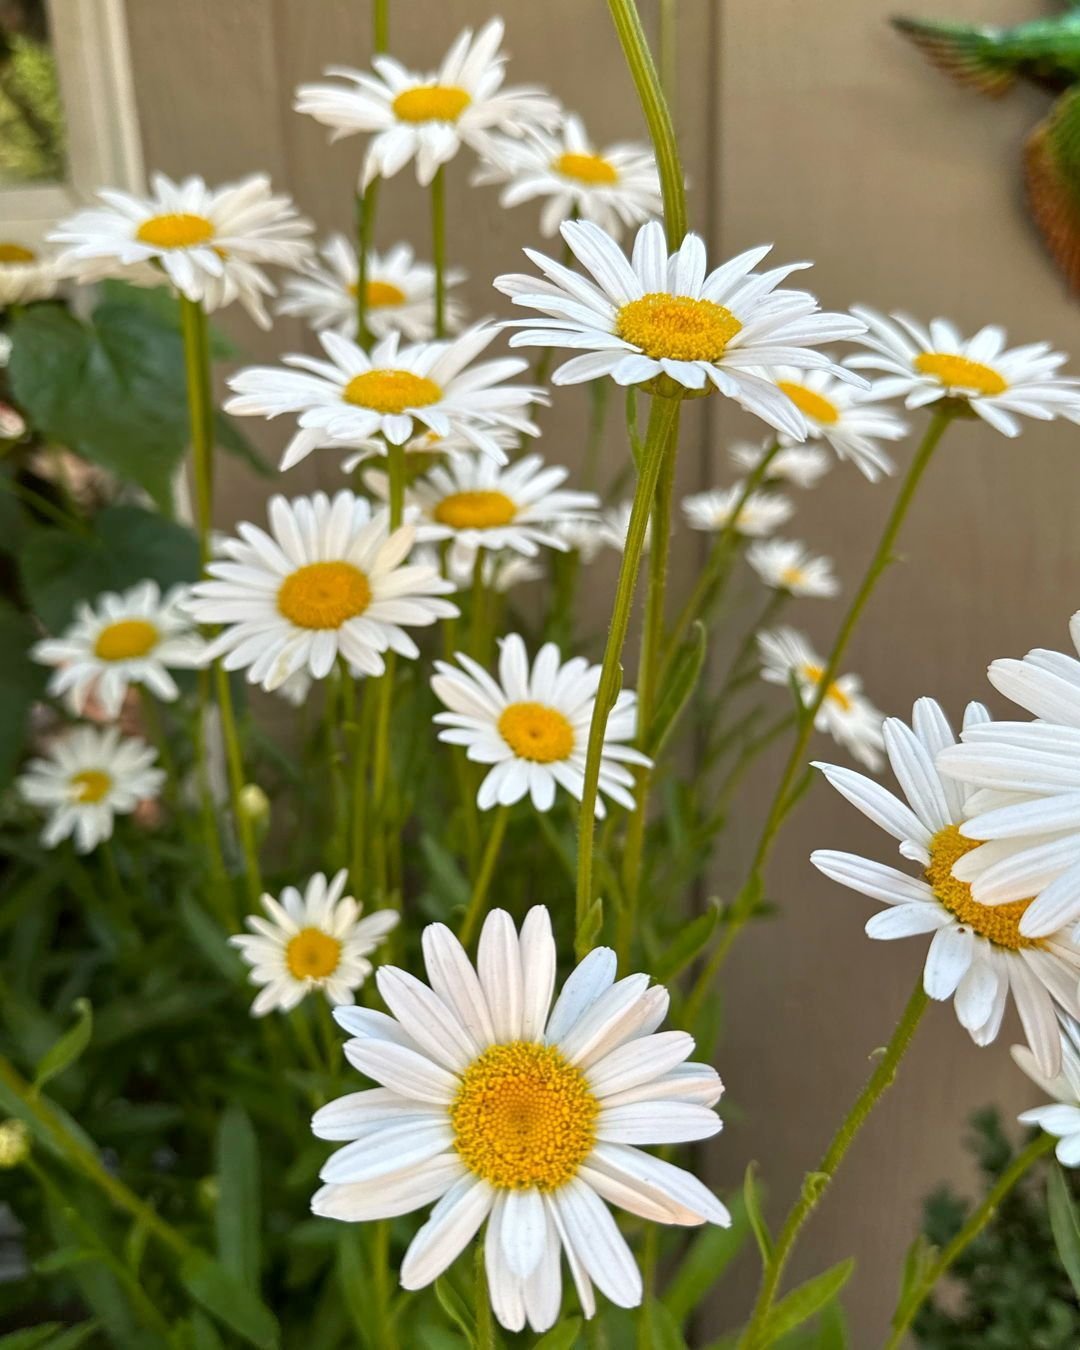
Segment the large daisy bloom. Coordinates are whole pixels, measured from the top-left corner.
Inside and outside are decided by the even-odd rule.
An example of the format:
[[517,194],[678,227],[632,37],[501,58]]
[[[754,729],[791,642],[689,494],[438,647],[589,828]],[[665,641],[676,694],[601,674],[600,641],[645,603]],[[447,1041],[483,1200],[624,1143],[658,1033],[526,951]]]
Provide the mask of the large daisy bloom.
[[760,367],[782,364],[825,369],[846,377],[815,345],[860,335],[865,326],[847,314],[821,314],[816,299],[808,293],[778,289],[780,282],[806,264],[792,264],[761,275],[752,271],[770,252],[770,245],[747,251],[707,274],[705,246],[699,235],[688,234],[678,250],[669,257],[662,224],[651,220],[638,231],[630,260],[610,236],[590,221],[565,221],[562,236],[588,276],[530,250],[524,251],[545,279],[517,273],[498,277],[494,285],[518,305],[539,311],[544,317],[510,321],[509,326],[521,329],[510,338],[510,345],[586,349],[553,372],[554,384],[571,384],[610,375],[619,385],[638,385],[664,375],[688,391],[701,392],[711,385],[777,429],[800,441],[807,437],[807,421],[790,400],[761,374]]
[[230,943],[238,948],[245,962],[251,967],[250,981],[261,987],[250,1012],[258,1018],[275,1009],[288,1013],[313,990],[321,990],[328,1002],[334,1006],[353,1004],[355,990],[361,986],[374,967],[367,958],[400,920],[394,909],[383,909],[361,919],[361,906],[354,898],[343,894],[348,874],[343,868],[329,882],[323,873],[314,874],[302,892],[293,886],[285,887],[278,900],[266,893],[260,898],[267,917],[252,915],[244,920],[250,932],[229,937]]
[[609,948],[595,948],[570,974],[552,1008],[557,954],[548,910],[540,905],[529,911],[519,933],[507,912],[495,909],[484,922],[475,969],[457,939],[440,923],[425,928],[422,943],[429,985],[395,967],[382,967],[375,979],[392,1016],[360,1008],[337,1010],[336,1019],[351,1036],[344,1053],[353,1067],[380,1085],[333,1101],[313,1116],[315,1135],[344,1143],[325,1164],[311,1208],[320,1216],[355,1222],[393,1218],[436,1202],[404,1255],[399,1279],[406,1289],[425,1288],[452,1264],[487,1219],[484,1254],[491,1303],[500,1324],[512,1331],[550,1329],[561,1313],[561,1258],[564,1254],[586,1318],[595,1314],[594,1285],[617,1306],[634,1307],[643,1299],[640,1271],[606,1203],[650,1221],[687,1226],[731,1223],[728,1211],[695,1176],[642,1150],[641,1146],[690,1142],[714,1136],[722,1125],[713,1110],[723,1086],[710,1065],[687,1062],[695,1043],[687,1033],[659,1030],[668,1009],[668,993],[642,973],[616,980],[616,955]]
[[237,526],[240,538],[223,541],[220,557],[206,565],[210,579],[194,585],[188,609],[198,622],[225,626],[207,648],[206,659],[221,657],[227,670],[247,669],[247,680],[272,692],[301,669],[316,679],[326,678],[340,655],[355,671],[377,676],[384,672],[384,654],[388,649],[410,659],[420,654],[404,627],[426,626],[458,614],[456,606],[441,598],[455,589],[430,566],[402,565],[413,545],[416,532],[408,525],[389,534],[385,511],[372,519],[368,502],[345,489],[331,499],[322,493],[290,500],[278,495],[269,501],[269,533],[247,522]]
[[38,662],[55,668],[48,685],[49,694],[67,697],[74,712],[81,713],[92,697],[108,720],[118,717],[130,685],[142,685],[162,701],[174,701],[180,693],[169,669],[192,669],[200,664],[204,646],[183,606],[190,589],[180,584],[162,595],[156,581],[145,581],[123,593],[104,593],[91,605],[82,602],[77,606],[75,621],[60,637],[43,639],[34,645],[30,654]]
[[56,257],[22,243],[7,239],[0,241],[0,309],[13,305],[22,305],[49,298],[54,295],[64,275]]
[[579,116],[568,115],[558,130],[550,135],[538,130],[526,139],[493,138],[481,167],[473,181],[478,184],[505,184],[499,202],[507,209],[538,198],[543,199],[540,221],[541,234],[554,237],[563,221],[574,218],[589,220],[614,237],[662,213],[662,196],[655,158],[649,147],[624,142],[599,151],[589,139]]
[[[874,771],[881,766],[884,743],[882,732],[883,715],[863,693],[861,680],[856,674],[848,673],[836,677],[831,684],[816,714],[815,730],[828,734],[858,761]],[[790,688],[793,681],[805,707],[812,703],[825,672],[826,662],[815,650],[803,634],[789,627],[760,632],[757,637],[763,680]]]
[[[1035,897],[1020,918],[1020,931],[1027,938],[1040,938],[1080,921],[1080,768],[1080,661],[1071,655],[1037,648],[1021,659],[994,660],[987,673],[995,689],[1032,714],[1038,721],[1006,721],[977,726],[964,733],[963,743],[940,756],[940,770],[979,790],[971,795],[969,817],[962,823],[962,834],[972,841],[988,841],[958,861],[956,875],[971,884],[974,896],[985,905],[1010,904]],[[1080,613],[1071,619],[1071,634],[1080,651]]]
[[[953,999],[957,1018],[978,1045],[986,1045],[997,1037],[1010,990],[1035,1059],[1044,1075],[1055,1076],[1060,1070],[1061,1052],[1055,1008],[1079,1016],[1080,949],[1065,930],[1040,940],[1026,939],[1019,929],[1028,900],[1002,907],[979,904],[968,885],[953,876],[954,863],[973,846],[959,832],[966,815],[965,791],[937,771],[934,759],[956,739],[946,717],[936,701],[924,698],[915,703],[911,727],[896,718],[885,719],[884,736],[889,760],[904,795],[902,800],[876,782],[843,767],[818,764],[828,781],[859,810],[899,841],[899,853],[922,870],[918,876],[851,854],[820,850],[811,855],[813,863],[829,877],[889,906],[867,922],[867,935],[881,940],[932,933],[923,978],[926,994],[937,1000]],[[988,714],[980,704],[970,704],[964,716],[966,729],[987,721]]]
[[1070,1018],[1062,1018],[1061,1049],[1061,1067],[1058,1075],[1047,1075],[1041,1072],[1035,1057],[1027,1046],[1011,1046],[1011,1054],[1018,1067],[1055,1102],[1026,1110],[1017,1117],[1021,1123],[1038,1127],[1058,1140],[1055,1150],[1056,1157],[1063,1166],[1080,1167],[1080,1026]]
[[299,429],[286,447],[280,466],[285,471],[318,448],[336,443],[342,448],[378,435],[393,445],[403,445],[427,430],[442,438],[454,433],[502,464],[507,458],[498,440],[488,433],[492,427],[508,427],[527,436],[537,431],[526,415],[530,404],[544,398],[540,389],[505,383],[527,368],[524,360],[506,357],[471,365],[475,358],[491,343],[497,329],[482,324],[451,340],[400,346],[398,333],[390,333],[369,353],[350,340],[330,331],[318,335],[328,361],[297,354],[284,357],[285,367],[255,367],[240,371],[227,382],[236,395],[225,404],[228,413],[274,417],[284,413],[297,414]]
[[845,363],[853,368],[883,371],[887,377],[874,385],[880,397],[903,397],[909,409],[945,400],[959,401],[1001,433],[1012,438],[1020,433],[1019,414],[1047,421],[1060,416],[1080,423],[1080,381],[1056,374],[1068,358],[1043,341],[1007,350],[1004,329],[987,325],[970,339],[964,339],[954,325],[943,319],[935,319],[926,327],[905,315],[895,314],[887,318],[867,308],[853,307],[853,313],[867,324],[869,331],[861,341],[871,352],[849,356]]
[[768,534],[788,520],[794,512],[794,505],[789,499],[779,494],[754,491],[744,498],[745,484],[737,483],[728,488],[709,490],[688,496],[682,500],[681,506],[688,525],[697,531],[718,532],[732,526],[737,534],[750,537],[760,537]]
[[163,274],[180,294],[212,311],[238,300],[262,327],[271,326],[262,298],[275,290],[262,267],[267,264],[296,269],[307,257],[310,247],[306,237],[314,227],[299,216],[289,197],[272,195],[269,179],[261,174],[213,190],[195,176],[177,183],[157,172],[151,178],[152,194],[145,197],[110,188],[97,193],[104,206],[80,212],[58,225],[49,238],[65,246],[60,265],[81,280],[90,281],[118,273],[139,284],[155,284]]
[[118,728],[81,725],[53,740],[43,757],[31,759],[15,784],[23,800],[50,813],[41,836],[42,843],[49,848],[72,836],[77,853],[87,853],[112,836],[115,815],[132,813],[141,801],[157,799],[166,775],[156,764],[156,751],[137,737],[122,737]]
[[[514,803],[528,795],[539,812],[551,810],[558,785],[581,801],[588,739],[601,669],[576,656],[563,664],[556,644],[546,643],[530,666],[524,639],[514,633],[500,639],[498,680],[466,654],[457,653],[458,666],[437,660],[431,688],[447,710],[435,715],[441,741],[465,747],[468,759],[493,766],[480,785],[477,800],[481,810]],[[600,769],[599,790],[622,806],[632,810],[633,775],[627,765],[648,765],[651,761],[629,744],[636,734],[637,710],[635,694],[622,690],[607,720]],[[596,815],[603,818],[606,809],[598,795]]]
[[[382,338],[394,330],[410,341],[430,340],[435,334],[435,270],[432,265],[415,261],[412,249],[402,242],[383,254],[372,251],[367,254],[365,293],[365,324],[375,338]],[[328,329],[350,339],[356,338],[359,273],[356,248],[341,234],[333,234],[319,249],[319,258],[308,261],[300,273],[286,278],[276,307],[278,314],[303,318],[317,331]],[[448,332],[456,332],[461,325],[463,310],[453,298],[447,300],[445,320]],[[466,274],[459,269],[449,269],[444,277],[449,287],[460,283]]]
[[500,49],[504,31],[501,19],[492,19],[477,33],[464,29],[435,73],[413,73],[385,53],[373,57],[374,74],[341,67],[329,67],[325,74],[343,82],[304,84],[297,89],[294,109],[333,129],[335,139],[362,131],[371,135],[361,174],[361,189],[377,177],[390,178],[415,159],[418,183],[426,186],[463,145],[485,154],[495,132],[519,138],[532,130],[556,125],[561,115],[557,102],[538,87],[502,87],[507,57]]
[[908,425],[889,408],[880,405],[890,395],[882,390],[886,382],[880,381],[865,389],[856,388],[825,370],[802,370],[787,365],[765,372],[804,415],[810,438],[828,443],[840,459],[853,462],[870,482],[895,471],[895,465],[880,443],[898,441],[908,433]]
[[771,588],[799,597],[832,597],[838,593],[839,585],[834,573],[832,561],[827,557],[815,556],[800,542],[776,539],[757,541],[747,551],[746,560],[765,584]]
[[759,469],[766,456],[771,456],[764,470],[764,482],[785,482],[804,489],[813,488],[830,469],[831,457],[819,446],[812,444],[785,446],[773,453],[774,440],[770,438],[763,443],[735,442],[729,448],[729,455],[734,465],[747,474]]

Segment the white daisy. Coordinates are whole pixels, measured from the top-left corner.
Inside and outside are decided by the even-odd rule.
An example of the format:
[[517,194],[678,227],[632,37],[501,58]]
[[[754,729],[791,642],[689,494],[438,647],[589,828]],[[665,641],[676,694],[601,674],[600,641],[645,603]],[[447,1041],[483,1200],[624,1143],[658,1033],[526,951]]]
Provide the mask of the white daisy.
[[22,305],[49,298],[54,295],[64,275],[55,256],[19,242],[0,239],[0,309],[13,305]]
[[[1036,648],[1022,660],[995,660],[987,673],[994,688],[1039,719],[1033,722],[1009,721],[974,727],[963,735],[964,744],[950,749],[940,760],[941,771],[979,789],[970,799],[970,816],[961,827],[968,840],[990,841],[966,855],[957,865],[957,876],[969,883],[980,904],[995,905],[1036,897],[1021,918],[1020,931],[1025,937],[1038,938],[1080,921],[1080,770],[1076,767],[1080,743],[1080,663],[1072,655]],[[1080,613],[1071,619],[1071,634],[1080,651]]]
[[[573,519],[561,521],[554,526],[552,533],[559,539],[566,550],[576,552],[585,564],[591,563],[608,546],[622,550],[625,545],[625,529],[617,543],[609,537],[610,533],[603,519],[612,513],[604,512],[599,525],[595,520]],[[649,544],[649,526],[647,526],[645,551]]]
[[[435,270],[430,264],[416,262],[411,247],[399,243],[384,254],[369,252],[366,266],[365,325],[377,340],[396,330],[411,342],[431,339],[434,335]],[[277,313],[304,318],[315,330],[329,329],[351,340],[355,339],[357,328],[358,263],[355,247],[341,234],[333,234],[319,249],[320,260],[307,261],[301,273],[284,279]],[[445,319],[447,332],[456,332],[461,326],[463,311],[459,303],[448,298]],[[444,276],[447,287],[461,283],[466,274],[459,269],[449,269]]]
[[440,437],[460,436],[469,446],[505,463],[505,452],[490,432],[495,427],[510,428],[521,434],[537,434],[526,413],[530,403],[545,400],[542,391],[532,387],[504,383],[527,368],[522,359],[502,358],[470,365],[491,342],[497,329],[482,324],[451,340],[399,347],[399,335],[391,332],[370,353],[332,331],[318,334],[329,361],[301,355],[285,356],[286,367],[254,367],[239,372],[227,382],[236,395],[225,404],[229,413],[270,417],[296,412],[299,429],[286,447],[280,467],[287,470],[320,446],[361,447],[375,435],[400,446],[429,430]]
[[132,813],[140,802],[157,798],[166,776],[155,764],[157,751],[138,738],[122,736],[116,725],[103,728],[82,724],[56,738],[48,747],[44,757],[33,758],[16,781],[17,790],[25,801],[50,812],[40,840],[48,849],[72,835],[77,852],[87,854],[112,835],[115,815]]
[[573,970],[552,1008],[557,956],[547,909],[530,909],[519,932],[505,910],[490,912],[481,933],[475,970],[457,939],[441,923],[426,927],[422,943],[430,987],[401,969],[381,967],[375,979],[392,1016],[359,1008],[337,1010],[336,1019],[353,1037],[344,1048],[351,1065],[381,1086],[338,1099],[317,1112],[311,1125],[317,1137],[346,1142],[326,1162],[312,1208],[317,1215],[355,1222],[395,1217],[437,1202],[405,1253],[399,1278],[406,1289],[424,1288],[449,1268],[487,1219],[484,1255],[492,1308],[504,1328],[545,1332],[561,1315],[561,1255],[565,1257],[586,1318],[595,1314],[594,1285],[617,1306],[635,1307],[642,1299],[642,1281],[631,1252],[604,1201],[645,1220],[688,1226],[731,1223],[727,1210],[695,1176],[642,1150],[641,1145],[689,1142],[714,1136],[721,1126],[713,1110],[723,1086],[711,1066],[686,1062],[695,1044],[687,1033],[658,1031],[668,1010],[668,993],[642,973],[616,981],[616,956],[609,948],[596,948]]
[[[624,552],[632,508],[632,503],[628,498],[602,511],[601,541],[618,552]],[[643,556],[650,551],[652,539],[652,521],[651,516],[646,526],[642,547]]]
[[589,277],[530,250],[524,250],[546,279],[516,273],[496,278],[495,285],[517,304],[540,311],[546,317],[511,321],[508,326],[519,328],[509,344],[587,349],[552,373],[555,384],[577,383],[610,375],[619,385],[638,385],[664,375],[690,391],[704,391],[710,384],[777,429],[801,441],[807,434],[807,422],[791,401],[760,373],[760,367],[782,364],[829,369],[843,379],[846,374],[813,346],[861,334],[864,325],[847,314],[819,314],[817,301],[806,292],[777,289],[783,279],[806,264],[794,264],[759,275],[751,270],[769,253],[769,246],[750,250],[706,275],[705,245],[697,235],[689,234],[669,259],[663,226],[651,220],[637,232],[631,260],[599,226],[587,221],[567,221],[561,228],[563,237]]
[[662,213],[662,195],[654,155],[648,147],[624,142],[599,151],[589,139],[579,116],[567,115],[560,128],[550,135],[538,130],[527,138],[492,138],[480,169],[472,181],[477,184],[506,184],[499,201],[507,209],[538,198],[545,199],[540,218],[541,233],[548,237],[555,235],[563,221],[574,217],[592,221],[612,237]]
[[[546,571],[531,559],[511,549],[495,551],[485,549],[481,551],[481,578],[485,588],[502,595],[522,584],[545,578]],[[468,589],[474,581],[477,551],[457,547],[447,550],[445,574],[459,590]],[[439,569],[442,565],[438,550],[430,544],[416,547],[411,557],[412,562],[427,562]]]
[[299,1004],[311,990],[320,989],[331,1005],[352,1005],[355,993],[374,967],[367,958],[400,920],[394,909],[381,909],[365,918],[360,918],[362,907],[353,897],[343,895],[348,873],[342,868],[328,884],[325,874],[317,873],[308,882],[303,893],[293,886],[285,887],[278,901],[267,893],[260,898],[267,917],[252,915],[244,919],[250,933],[231,936],[229,942],[238,948],[245,962],[251,967],[250,982],[262,986],[252,1005],[252,1015],[258,1017],[276,1009],[286,1013]]
[[507,56],[500,51],[504,28],[501,19],[492,19],[474,36],[470,29],[461,32],[436,72],[424,74],[413,73],[385,53],[373,57],[374,74],[341,67],[329,67],[325,74],[345,82],[302,84],[296,92],[295,111],[308,114],[334,131],[334,140],[360,131],[372,134],[361,174],[361,189],[377,177],[390,178],[415,158],[418,183],[428,185],[440,167],[455,156],[463,144],[484,154],[494,133],[520,137],[534,129],[555,126],[561,116],[557,102],[538,87],[502,87]]
[[728,527],[737,508],[738,513],[733,526],[737,534],[752,537],[765,536],[787,521],[793,513],[794,506],[790,499],[779,494],[753,491],[748,495],[740,508],[739,503],[743,497],[745,484],[737,483],[728,488],[711,490],[691,495],[683,499],[681,505],[688,524],[693,529],[710,532],[718,532]]
[[[764,482],[785,481],[804,489],[814,487],[827,472],[831,464],[830,456],[816,444],[781,447],[772,457],[765,468]],[[736,467],[748,474],[759,468],[763,459],[771,452],[775,440],[771,437],[762,443],[736,442],[729,447],[729,455]]]
[[[884,744],[882,732],[883,715],[862,692],[861,679],[855,674],[845,674],[837,677],[830,685],[815,718],[815,729],[829,735],[858,761],[872,770],[880,769]],[[804,635],[787,626],[758,633],[757,639],[761,661],[761,678],[767,682],[790,687],[794,679],[804,706],[812,702],[825,671],[826,662],[814,649]]]
[[49,694],[67,697],[74,712],[81,714],[90,698],[99,703],[106,719],[118,717],[130,684],[143,685],[162,701],[174,701],[180,692],[168,669],[193,669],[200,664],[204,646],[183,606],[190,588],[178,584],[162,596],[156,581],[145,581],[121,594],[107,593],[98,597],[93,606],[79,602],[74,623],[58,638],[47,638],[34,645],[30,653],[37,662],[56,668],[48,683]]
[[1018,413],[1045,421],[1061,416],[1080,423],[1080,381],[1056,374],[1067,358],[1043,341],[1007,351],[1005,330],[987,325],[973,337],[965,340],[950,322],[935,318],[927,328],[905,315],[895,314],[889,320],[869,308],[854,307],[853,313],[867,324],[870,332],[861,341],[872,353],[849,356],[845,364],[853,368],[884,371],[888,377],[875,385],[880,397],[905,397],[906,407],[915,408],[943,400],[957,400],[1007,437],[1019,435]]
[[833,597],[839,592],[839,584],[834,574],[832,561],[826,557],[811,555],[804,544],[799,542],[775,539],[756,542],[746,552],[747,561],[767,586],[787,592],[794,596],[817,597]]
[[[437,660],[431,688],[449,711],[436,714],[440,741],[465,747],[468,759],[493,766],[479,787],[477,801],[481,809],[513,804],[528,794],[539,812],[552,808],[557,784],[581,800],[588,738],[601,669],[576,656],[563,665],[557,646],[548,642],[539,651],[530,669],[525,642],[514,633],[499,640],[500,652],[498,681],[466,654],[456,654],[461,670],[449,663]],[[600,770],[599,791],[631,810],[633,775],[626,765],[647,765],[651,762],[629,744],[636,734],[637,707],[635,694],[622,690],[607,721]],[[603,818],[605,806],[598,796],[596,815]]]
[[[474,456],[476,448],[465,436],[453,430],[445,437],[428,430],[408,440],[402,447],[407,454],[419,454],[437,457]],[[353,441],[334,441],[332,448],[348,450],[341,466],[343,472],[350,473],[366,460],[387,455],[387,443],[380,436]],[[493,442],[499,452],[495,462],[507,463],[509,452],[519,450],[522,434],[509,426],[485,426],[484,433],[486,438]],[[527,435],[539,435],[539,428],[531,421],[524,423]]]
[[239,539],[228,539],[222,546],[223,557],[206,565],[210,579],[194,585],[188,609],[199,622],[224,625],[222,632],[207,646],[206,659],[222,658],[226,670],[246,669],[248,681],[271,691],[305,668],[314,679],[326,678],[340,655],[355,671],[381,676],[386,649],[412,659],[420,653],[403,626],[427,626],[458,614],[456,606],[441,598],[455,589],[430,567],[401,565],[413,546],[415,531],[408,525],[388,535],[385,511],[372,519],[368,502],[345,490],[330,499],[323,493],[288,500],[276,495],[269,503],[270,534],[246,522],[238,525]]
[[884,390],[885,380],[874,383],[867,389],[860,389],[836,378],[828,371],[799,369],[782,365],[764,372],[804,415],[810,439],[823,441],[832,447],[839,458],[853,462],[871,483],[894,471],[895,465],[880,443],[898,441],[908,433],[908,424],[881,403],[890,395]]
[[[924,971],[924,989],[932,999],[953,999],[957,1017],[978,1045],[987,1045],[997,1037],[1010,989],[1030,1045],[1043,1073],[1052,1076],[1058,1073],[1062,1056],[1054,1005],[1079,1016],[1080,950],[1064,930],[1045,940],[1026,940],[1018,929],[1026,901],[1007,906],[986,906],[976,902],[968,885],[953,876],[954,862],[973,846],[961,836],[959,827],[967,816],[963,789],[937,772],[934,758],[956,740],[946,717],[935,700],[924,698],[915,703],[911,728],[897,718],[885,719],[884,736],[889,760],[907,802],[900,800],[878,783],[838,766],[817,764],[834,788],[900,842],[900,854],[923,869],[920,877],[850,854],[817,850],[811,861],[829,877],[888,905],[865,926],[869,936],[882,939],[933,933]],[[984,722],[989,716],[980,704],[970,704],[965,713],[965,728]]]
[[1035,1057],[1027,1046],[1012,1046],[1010,1050],[1015,1063],[1038,1086],[1048,1095],[1056,1099],[1056,1103],[1026,1110],[1017,1117],[1021,1123],[1036,1126],[1059,1140],[1054,1153],[1063,1166],[1080,1167],[1080,1026],[1070,1018],[1062,1018],[1061,1051],[1061,1068],[1057,1076],[1041,1073]]
[[163,273],[180,294],[212,311],[238,300],[261,327],[271,326],[262,298],[275,292],[262,266],[268,264],[297,269],[311,250],[305,237],[314,227],[299,216],[289,197],[272,195],[268,177],[257,175],[211,190],[199,176],[176,183],[158,172],[151,177],[152,195],[143,197],[110,188],[97,193],[104,207],[82,211],[57,226],[49,238],[66,246],[59,264],[80,280],[90,281],[118,273],[139,284],[156,284]]

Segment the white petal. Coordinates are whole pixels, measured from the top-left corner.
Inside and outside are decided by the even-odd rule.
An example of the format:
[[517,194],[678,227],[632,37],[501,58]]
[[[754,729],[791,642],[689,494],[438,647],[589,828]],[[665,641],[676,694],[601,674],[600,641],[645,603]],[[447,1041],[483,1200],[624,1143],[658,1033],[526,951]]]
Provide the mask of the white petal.
[[490,1210],[495,1193],[487,1183],[469,1174],[454,1184],[437,1203],[426,1223],[420,1228],[407,1249],[400,1271],[400,1284],[407,1289],[420,1289],[431,1283],[449,1267],[476,1233]]

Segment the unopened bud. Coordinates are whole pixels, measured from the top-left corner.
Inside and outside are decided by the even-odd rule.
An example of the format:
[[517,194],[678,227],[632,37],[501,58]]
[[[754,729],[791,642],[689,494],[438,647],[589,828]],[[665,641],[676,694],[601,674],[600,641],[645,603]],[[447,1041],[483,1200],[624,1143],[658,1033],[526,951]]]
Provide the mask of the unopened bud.
[[0,1169],[12,1169],[26,1161],[30,1153],[30,1131],[22,1120],[10,1118],[0,1122]]
[[258,826],[264,825],[268,822],[270,814],[270,801],[263,789],[255,783],[248,783],[241,790],[239,796],[239,809],[246,818]]

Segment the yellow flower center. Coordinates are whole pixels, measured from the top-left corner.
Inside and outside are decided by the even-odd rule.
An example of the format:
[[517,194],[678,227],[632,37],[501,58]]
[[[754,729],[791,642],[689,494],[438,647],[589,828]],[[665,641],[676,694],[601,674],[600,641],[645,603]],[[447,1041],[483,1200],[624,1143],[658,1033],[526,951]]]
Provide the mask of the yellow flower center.
[[953,877],[952,870],[957,860],[978,846],[980,841],[963,838],[957,825],[950,825],[935,833],[930,845],[930,863],[925,872],[925,877],[939,902],[963,924],[998,946],[1012,950],[1041,946],[1040,940],[1023,937],[1019,931],[1020,920],[1034,897],[998,905],[983,905],[973,898],[970,885]]
[[432,514],[436,521],[456,529],[481,529],[494,528],[512,523],[518,508],[513,500],[501,492],[476,490],[459,492],[443,498],[435,507]]
[[657,292],[648,294],[621,307],[616,318],[615,330],[617,335],[653,359],[715,362],[722,357],[729,341],[741,331],[743,324],[728,310],[715,302]]
[[566,152],[560,155],[554,162],[552,167],[557,173],[590,185],[608,185],[616,183],[619,177],[618,172],[612,164],[601,156],[595,154]]
[[286,949],[286,963],[290,973],[297,980],[320,980],[332,975],[340,962],[341,944],[339,940],[316,927],[305,927],[289,940]]
[[[853,703],[849,696],[841,689],[837,683],[833,682],[827,691],[826,698],[830,700],[846,713],[852,711]],[[820,682],[824,674],[824,669],[818,665],[807,663],[801,667],[801,673],[805,679],[816,685]]]
[[87,769],[75,773],[70,780],[72,786],[75,790],[75,800],[81,803],[97,803],[104,799],[113,784],[109,774],[101,770]]
[[344,388],[342,396],[346,402],[385,414],[400,414],[407,409],[427,406],[439,401],[443,395],[440,387],[433,381],[404,370],[381,369],[368,371],[353,377]]
[[802,584],[806,580],[806,575],[802,568],[794,566],[785,568],[781,573],[780,578],[781,584],[788,588],[792,588]]
[[931,376],[946,388],[967,390],[982,395],[997,395],[1003,393],[1008,387],[1007,381],[996,371],[990,367],[962,356],[932,352],[923,352],[914,359],[914,366],[920,373]]
[[299,627],[319,630],[340,628],[346,621],[362,614],[371,602],[371,589],[366,575],[358,568],[346,562],[330,561],[306,565],[286,577],[278,591],[277,608],[284,617]]
[[517,702],[507,706],[500,717],[497,726],[502,737],[519,758],[540,763],[549,763],[566,759],[573,752],[575,739],[573,729],[567,718],[559,711],[546,705],[534,702]]
[[33,250],[14,242],[6,242],[0,241],[0,264],[21,263],[27,263],[35,261],[37,254]]
[[94,643],[94,653],[99,659],[110,662],[134,659],[147,655],[158,644],[159,634],[155,624],[143,619],[129,619],[115,622],[102,629]]
[[570,1064],[556,1047],[518,1041],[489,1047],[466,1069],[450,1111],[457,1152],[469,1171],[501,1189],[553,1191],[570,1181],[593,1149],[599,1105],[580,1070]]
[[214,237],[214,226],[209,220],[200,215],[185,213],[169,213],[150,218],[141,223],[136,232],[136,239],[155,247],[169,249],[190,247],[206,243]]
[[798,383],[787,381],[778,381],[777,386],[803,414],[815,422],[825,425],[834,425],[839,419],[839,410],[830,400]]
[[[365,293],[366,298],[365,303],[367,308],[375,308],[402,305],[406,300],[406,293],[393,283],[376,280],[370,280],[366,282]],[[358,295],[359,289],[358,283],[353,283],[347,288],[354,298]]]
[[400,121],[415,123],[431,121],[456,122],[472,101],[470,93],[459,87],[434,84],[404,90],[395,97],[391,109]]

